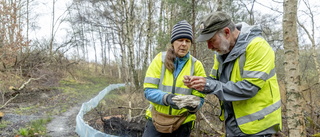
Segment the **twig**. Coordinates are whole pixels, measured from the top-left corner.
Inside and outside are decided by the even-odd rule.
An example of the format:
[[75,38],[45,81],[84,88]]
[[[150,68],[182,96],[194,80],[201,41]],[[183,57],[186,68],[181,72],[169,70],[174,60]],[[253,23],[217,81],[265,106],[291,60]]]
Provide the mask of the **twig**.
[[142,119],[144,114],[145,115],[144,113],[146,109],[148,109],[149,106],[148,106],[142,110],[141,111],[139,115],[133,117],[133,119],[135,119],[139,117],[141,118],[138,120],[139,124]]
[[[2,96],[2,101],[3,99],[2,104],[3,104],[5,100],[5,93],[3,91]],[[1,90],[0,92],[1,94]]]
[[212,129],[217,133],[221,135],[224,135],[224,133],[214,128],[213,124],[211,124],[207,118],[206,118],[202,112],[200,112],[201,117],[205,120],[208,125],[209,123],[209,125],[211,128]]
[[[145,108],[134,108],[123,106],[119,106],[121,107],[115,107],[118,108],[123,108],[133,110],[145,110]],[[114,108],[110,108],[108,109],[112,109]]]
[[110,120],[109,125],[110,126],[113,131],[114,129],[112,126],[112,125]]
[[[130,108],[128,111],[128,115],[127,116],[128,122],[131,122],[132,118],[131,116],[132,114],[132,110]],[[129,101],[129,108],[133,107],[131,105],[131,101]]]
[[9,102],[16,98],[19,94],[16,94],[16,95],[8,100],[5,104],[0,107],[0,109],[4,108]]

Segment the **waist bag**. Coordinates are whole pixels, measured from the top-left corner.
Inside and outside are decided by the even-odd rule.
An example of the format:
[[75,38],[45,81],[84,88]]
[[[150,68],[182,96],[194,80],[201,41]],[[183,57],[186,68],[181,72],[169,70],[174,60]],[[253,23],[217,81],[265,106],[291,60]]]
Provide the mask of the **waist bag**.
[[151,111],[153,124],[158,132],[165,133],[171,133],[179,128],[181,125],[185,120],[187,118],[188,112],[183,113],[179,115],[170,115],[162,113],[156,111],[153,107]]

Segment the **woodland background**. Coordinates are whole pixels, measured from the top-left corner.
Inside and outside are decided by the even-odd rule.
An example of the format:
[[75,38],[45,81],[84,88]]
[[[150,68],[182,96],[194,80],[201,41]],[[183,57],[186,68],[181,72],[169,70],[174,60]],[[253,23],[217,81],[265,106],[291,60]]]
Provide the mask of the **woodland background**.
[[[319,103],[320,95],[319,91],[320,85],[319,48],[320,26],[319,21],[320,3],[315,0],[274,0],[270,1],[256,0],[120,0],[74,0],[65,2],[66,9],[60,14],[56,13],[60,5],[56,3],[64,0],[46,0],[49,14],[44,15],[50,17],[46,21],[49,27],[46,31],[50,35],[41,37],[41,32],[37,19],[41,12],[36,7],[44,1],[28,0],[1,0],[0,5],[0,87],[2,98],[2,105],[1,109],[6,107],[10,100],[15,98],[15,93],[25,87],[22,83],[32,80],[38,80],[32,88],[56,86],[63,77],[70,77],[75,80],[79,79],[74,72],[78,70],[90,70],[89,74],[110,78],[119,79],[123,82],[128,84],[126,94],[138,93],[143,94],[142,86],[146,69],[153,58],[158,52],[166,50],[169,43],[172,26],[180,20],[186,20],[193,26],[194,36],[198,36],[198,29],[200,18],[214,11],[225,11],[232,16],[234,22],[246,22],[251,25],[260,23],[265,38],[273,48],[276,54],[276,70],[282,94],[283,125],[284,129],[281,134],[287,136],[311,136],[320,132],[320,110]],[[208,74],[212,66],[213,52],[207,49],[206,43],[193,43],[190,53],[202,62]],[[59,37],[61,31],[65,31],[65,36]],[[37,33],[37,37],[31,37],[33,33]],[[217,103],[214,109],[218,113]],[[12,96],[4,96],[8,93]],[[20,88],[15,87],[22,84]]]

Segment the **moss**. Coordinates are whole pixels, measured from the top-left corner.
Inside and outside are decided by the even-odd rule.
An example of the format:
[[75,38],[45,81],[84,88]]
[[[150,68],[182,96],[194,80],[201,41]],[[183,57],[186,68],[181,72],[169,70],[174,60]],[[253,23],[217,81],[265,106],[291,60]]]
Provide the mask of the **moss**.
[[46,135],[47,132],[46,125],[48,123],[53,119],[51,118],[48,118],[44,119],[40,119],[32,121],[30,123],[27,127],[21,128],[19,129],[18,134],[25,136],[37,136]]
[[[11,122],[10,121],[0,121],[0,129],[3,128],[7,127]],[[1,130],[0,130],[1,131]]]

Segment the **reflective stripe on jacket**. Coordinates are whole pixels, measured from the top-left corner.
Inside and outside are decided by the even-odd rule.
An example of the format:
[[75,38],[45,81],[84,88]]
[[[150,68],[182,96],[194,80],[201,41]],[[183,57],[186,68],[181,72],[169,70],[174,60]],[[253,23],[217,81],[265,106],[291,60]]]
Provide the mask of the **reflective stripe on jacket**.
[[[189,59],[188,60],[185,64],[181,71],[178,75],[176,79],[174,79],[174,77],[173,73],[172,73],[166,69],[164,63],[166,52],[161,52],[154,58],[149,67],[146,73],[145,79],[144,82],[144,89],[149,88],[159,89],[163,92],[170,93],[178,95],[193,95],[204,98],[206,96],[205,95],[195,90],[190,89],[186,86],[184,85],[183,80],[183,76],[185,75],[206,76],[202,63],[195,58],[190,55]],[[179,110],[171,108],[170,106],[167,106],[154,103],[150,101],[150,105],[149,109],[146,110],[146,114],[147,118],[152,118],[151,113],[151,107],[155,107],[156,110],[162,113],[174,115],[178,115],[187,111],[189,111],[188,110],[184,108]],[[190,114],[184,122],[183,124],[188,122],[193,121],[197,118],[195,114]]]
[[[231,102],[236,121],[241,131],[246,134],[256,134],[265,130],[273,127],[275,131],[280,131],[282,126],[281,113],[281,105],[280,92],[275,71],[275,57],[274,52],[267,42],[264,39],[253,33],[247,33],[247,36],[239,36],[237,43],[241,43],[242,48],[237,47],[239,51],[243,51],[238,55],[231,52],[224,61],[215,54],[214,63],[210,76],[225,83],[228,81],[232,81],[236,86],[232,87],[227,87],[231,90],[236,91],[246,90],[251,91],[247,83],[251,84],[259,89],[257,93],[251,97],[243,100],[234,98],[237,95],[233,96],[233,100],[229,100],[221,101],[221,104],[228,102]],[[226,120],[225,111],[222,104],[220,120]],[[237,55],[232,59],[228,58],[234,55]],[[223,80],[221,80],[221,76],[223,73]],[[251,31],[255,31],[252,28]],[[237,93],[243,93],[242,91]],[[222,100],[224,99],[218,98]]]

